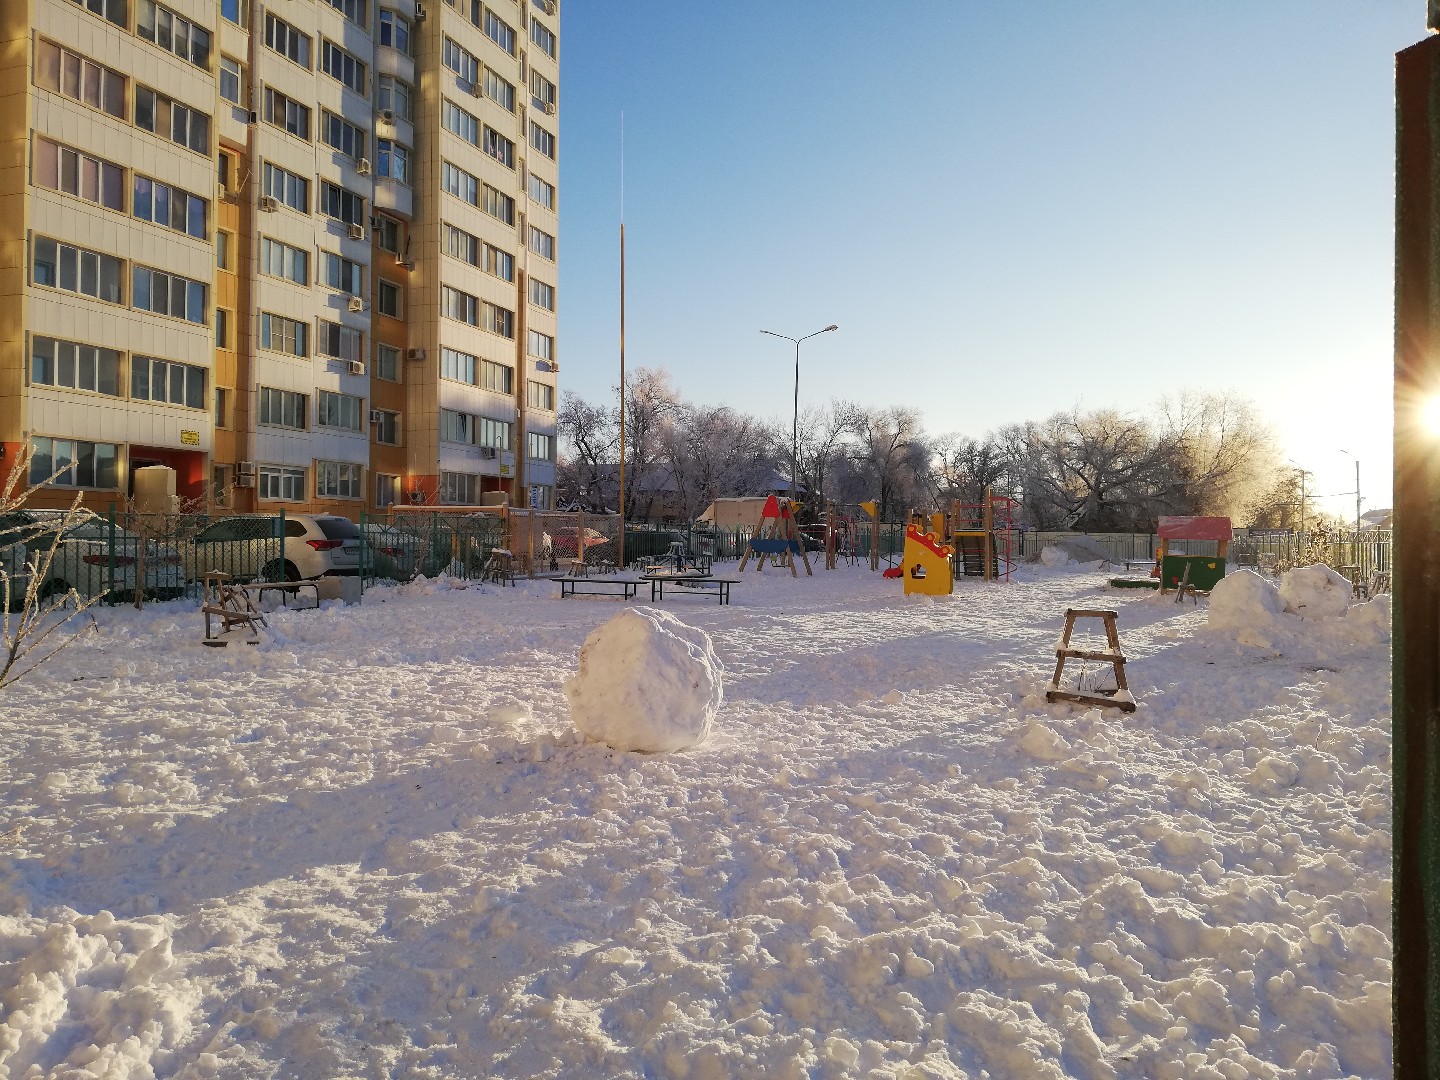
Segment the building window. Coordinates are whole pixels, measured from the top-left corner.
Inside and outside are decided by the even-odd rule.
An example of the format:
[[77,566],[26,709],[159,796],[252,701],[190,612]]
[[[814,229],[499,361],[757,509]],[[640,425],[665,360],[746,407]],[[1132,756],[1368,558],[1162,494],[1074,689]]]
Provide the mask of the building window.
[[485,242],[482,246],[483,264],[482,268],[487,272],[508,282],[514,281],[514,256]]
[[442,164],[442,187],[445,192],[463,200],[471,205],[478,205],[478,197],[479,183],[476,177],[448,162]]
[[224,387],[215,387],[215,398],[214,423],[217,428],[228,429],[232,426],[232,409],[233,389]]
[[182,405],[194,409],[205,409],[206,368],[137,355],[131,358],[131,399]]
[[363,266],[334,253],[321,251],[320,255],[321,265],[321,283],[330,288],[355,296],[363,295]]
[[553,114],[556,108],[557,96],[555,84],[536,71],[532,69],[530,76],[530,88],[533,105],[548,114]]
[[555,350],[553,337],[530,329],[527,333],[527,350],[528,354],[548,362],[553,362]]
[[238,26],[244,25],[244,8],[241,0],[221,0],[221,17]]
[[546,27],[538,20],[532,17],[530,21],[531,27],[531,40],[536,45],[551,59],[555,59],[557,42],[555,34]]
[[548,260],[554,261],[555,255],[555,237],[531,225],[529,229],[529,249],[536,254]]
[[515,109],[515,87],[494,71],[487,67],[484,73],[484,92],[486,96],[506,110],[513,113]]
[[375,478],[375,506],[380,507],[388,507],[398,503],[400,495],[400,477],[395,475],[381,474],[376,473]]
[[377,176],[389,178],[405,184],[409,183],[410,150],[401,144],[385,139],[377,139],[378,155]]
[[507,395],[513,393],[513,368],[491,361],[481,361],[480,370],[480,379],[478,385],[484,389]]
[[358,432],[362,430],[363,400],[359,397],[321,390],[317,393],[317,422],[319,427],[329,427]]
[[555,411],[555,386],[533,380],[527,380],[527,404],[529,408],[542,411]]
[[508,450],[510,446],[511,423],[481,416],[477,418],[477,433],[476,438],[478,445],[493,448],[499,450]]
[[447,223],[443,225],[444,237],[444,249],[446,254],[469,264],[479,266],[480,240],[471,234]]
[[76,5],[104,18],[123,28],[127,25],[128,12],[125,0],[72,0]]
[[361,331],[325,320],[318,320],[317,335],[317,354],[347,361],[360,361],[363,357],[364,336]]
[[509,225],[515,225],[515,203],[513,199],[488,184],[484,185],[482,210],[491,216]]
[[380,444],[389,445],[400,445],[400,414],[396,412],[383,410],[377,411],[378,420],[375,425],[375,441]]
[[528,192],[530,200],[543,208],[551,210],[555,210],[555,187],[532,173],[528,179]]
[[323,109],[320,136],[323,142],[347,156],[357,161],[365,157],[367,142],[367,134],[365,130],[345,120],[336,114]]
[[349,21],[362,28],[366,28],[366,5],[365,0],[328,0],[331,6],[342,13]]
[[30,484],[47,484],[54,486],[112,490],[118,488],[119,472],[118,468],[119,450],[117,444],[99,443],[69,439],[34,436],[31,441],[33,453],[30,464]]
[[309,213],[308,191],[310,182],[305,178],[267,162],[263,167],[263,194],[275,198],[278,202],[302,213]]
[[121,303],[121,284],[125,262],[115,257],[61,243],[49,238],[37,237],[33,242],[34,253],[32,279],[34,284],[86,295],[111,303]]
[[240,107],[245,99],[243,66],[238,60],[222,55],[220,62],[219,81],[220,97]]
[[377,295],[377,309],[380,314],[396,319],[403,318],[402,289],[398,284],[381,279],[378,284]]
[[269,123],[307,141],[310,139],[310,109],[277,91],[267,86],[264,91],[264,118]]
[[442,408],[439,412],[439,441],[472,445],[475,441],[475,417],[469,414]]
[[155,223],[200,239],[206,238],[208,201],[198,196],[161,182],[136,174],[133,185],[132,211],[134,218]]
[[535,432],[528,432],[527,437],[527,450],[529,459],[536,461],[553,461],[553,435]]
[[445,67],[453,71],[467,87],[477,86],[479,82],[479,63],[477,59],[447,35],[442,42],[442,62]]
[[210,32],[151,0],[138,0],[136,23],[136,35],[152,42],[197,66],[208,71],[211,37]]
[[555,287],[532,277],[529,281],[529,297],[531,304],[549,311],[555,311]]
[[395,49],[405,55],[410,55],[410,25],[408,21],[394,12],[382,9],[379,18],[380,45]]
[[316,461],[317,479],[317,497],[326,498],[358,499],[362,497],[362,466],[354,463],[327,461]]
[[258,494],[260,499],[301,502],[306,498],[306,469],[280,466],[260,465],[258,469]]
[[442,123],[444,128],[460,138],[476,146],[480,145],[479,136],[479,123],[477,118],[445,98],[442,104]]
[[540,510],[553,510],[553,485],[531,484],[529,488],[530,508]]
[[473,355],[442,346],[440,373],[442,378],[474,385],[477,384],[478,358]]
[[385,215],[378,215],[374,222],[373,235],[376,245],[380,248],[398,256],[402,252],[403,229],[401,222]]
[[478,298],[446,285],[442,285],[442,315],[474,326],[478,324]]
[[509,339],[514,339],[514,312],[486,301],[481,302],[481,327],[490,332]]
[[234,233],[218,229],[215,235],[216,263],[217,269],[233,272],[234,242]]
[[483,129],[483,137],[480,146],[483,151],[509,168],[514,168],[515,148],[515,143],[487,125]]
[[497,16],[493,11],[486,9],[484,13],[483,30],[486,35],[505,52],[513,57],[516,53],[517,37],[515,30]]
[[266,350],[279,352],[298,357],[308,357],[308,327],[306,323],[267,312],[260,312],[260,347]]
[[553,161],[556,157],[556,136],[533,120],[529,123],[529,139],[531,147]]
[[308,259],[309,252],[266,237],[262,237],[260,252],[260,273],[267,275],[286,279],[303,286],[309,286]]
[[267,12],[265,20],[265,43],[268,47],[308,70],[311,65],[311,39],[271,13]]
[[34,80],[36,85],[93,107],[119,119],[125,119],[127,77],[48,41],[36,40]]
[[36,186],[58,191],[119,211],[124,212],[124,169],[120,166],[37,136],[34,142],[32,169],[32,181]]
[[411,116],[411,89],[409,85],[390,76],[381,75],[378,80],[378,108],[383,111],[391,111],[397,117],[409,120]]
[[232,313],[228,309],[217,307],[215,311],[215,345],[217,349],[227,350],[232,349],[230,331],[232,319]]
[[184,319],[189,322],[203,325],[208,323],[207,284],[167,272],[136,266],[132,272],[132,307],[137,310]]
[[384,381],[401,382],[401,374],[400,351],[397,347],[377,343],[375,355],[375,377]]
[[359,95],[368,97],[367,65],[329,40],[322,39],[322,71]]
[[480,478],[474,474],[440,471],[439,478],[438,500],[441,504],[452,505],[476,505]]
[[304,431],[308,425],[308,395],[262,386],[259,391],[259,424],[283,427]]
[[137,86],[135,93],[135,123],[137,127],[156,134],[200,154],[208,155],[210,151],[210,116],[145,87]]
[[365,202],[363,197],[328,181],[321,180],[317,210],[322,214],[350,224],[362,224],[364,220]]
[[116,350],[36,335],[31,338],[30,385],[35,386],[51,386],[92,392],[114,397],[121,397],[120,380],[121,353]]

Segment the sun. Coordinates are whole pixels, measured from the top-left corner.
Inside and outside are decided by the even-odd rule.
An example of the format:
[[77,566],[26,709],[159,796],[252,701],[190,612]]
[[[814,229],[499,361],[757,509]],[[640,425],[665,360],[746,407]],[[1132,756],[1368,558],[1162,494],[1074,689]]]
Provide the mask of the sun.
[[1440,436],[1440,394],[1434,394],[1422,402],[1418,411],[1420,420],[1424,429],[1433,436]]

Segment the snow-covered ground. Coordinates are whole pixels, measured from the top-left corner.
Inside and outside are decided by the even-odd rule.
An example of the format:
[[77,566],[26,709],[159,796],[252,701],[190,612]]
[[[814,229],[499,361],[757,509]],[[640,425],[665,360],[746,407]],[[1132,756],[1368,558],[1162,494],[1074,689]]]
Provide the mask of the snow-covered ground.
[[[1382,1077],[1390,1072],[1389,646],[1382,617],[1302,621],[1233,599],[1223,626],[1207,626],[1207,605],[1106,588],[1104,576],[1070,567],[1027,569],[1011,584],[962,581],[948,598],[903,597],[900,583],[855,567],[800,578],[747,571],[730,605],[667,592],[664,608],[709,634],[724,671],[723,699],[705,743],[674,754],[619,753],[577,735],[563,689],[587,635],[623,608],[611,597],[556,599],[553,582],[457,589],[441,581],[367,593],[363,607],[275,613],[263,644],[207,650],[193,602],[99,611],[100,627],[0,698],[0,1078],[41,1077],[1084,1077]],[[1116,607],[1138,712],[1045,703],[1066,607]]]

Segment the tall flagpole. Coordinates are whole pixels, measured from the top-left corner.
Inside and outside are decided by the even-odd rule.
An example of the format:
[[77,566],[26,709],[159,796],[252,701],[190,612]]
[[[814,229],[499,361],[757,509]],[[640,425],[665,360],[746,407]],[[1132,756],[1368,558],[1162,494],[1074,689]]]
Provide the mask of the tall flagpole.
[[622,570],[625,566],[626,499],[625,476],[625,413],[626,391],[625,366],[625,238],[623,193],[624,177],[623,110],[620,119],[620,286],[620,380],[619,445],[619,520],[618,565]]

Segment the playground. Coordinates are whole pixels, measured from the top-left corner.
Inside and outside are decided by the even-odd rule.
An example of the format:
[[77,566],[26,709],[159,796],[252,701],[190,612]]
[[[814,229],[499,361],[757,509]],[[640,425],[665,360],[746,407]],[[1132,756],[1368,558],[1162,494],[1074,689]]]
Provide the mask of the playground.
[[[633,605],[613,596],[557,598],[553,582],[424,581],[367,591],[363,606],[273,610],[257,647],[204,649],[192,601],[100,610],[98,627],[21,684],[0,712],[0,828],[7,860],[0,882],[0,1072],[33,1075],[651,1077],[1309,1077],[1389,1073],[1389,644],[1376,620],[1296,617],[1233,603],[1213,626],[1209,599],[1110,588],[1107,573],[1072,565],[1021,564],[1006,581],[958,575],[945,595],[911,594],[866,566],[843,563],[834,571],[746,570],[729,603],[657,604],[710,637],[724,690],[707,740],[679,753],[620,753],[578,735],[563,690],[587,635]],[[1114,609],[1136,712],[1045,698],[1069,610]]]

